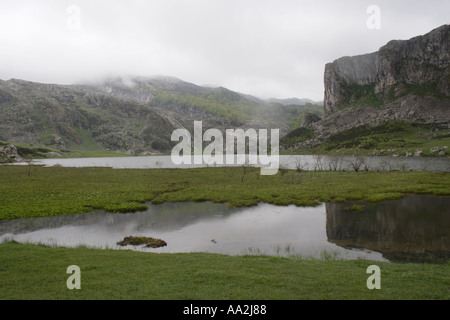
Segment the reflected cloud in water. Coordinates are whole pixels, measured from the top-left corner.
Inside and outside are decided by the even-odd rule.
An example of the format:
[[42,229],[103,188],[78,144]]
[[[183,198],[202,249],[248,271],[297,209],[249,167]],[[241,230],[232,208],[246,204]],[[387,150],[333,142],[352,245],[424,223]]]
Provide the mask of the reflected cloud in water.
[[225,204],[207,202],[197,203],[167,203],[160,205],[150,205],[148,211],[125,214],[98,212],[77,215],[0,221],[0,240],[11,239],[18,241],[70,247],[83,246],[99,248],[124,249],[116,244],[126,236],[145,236],[162,239],[169,245],[161,248],[124,247],[128,249],[162,253],[189,252],[208,252],[234,255],[251,254],[263,254],[279,256],[296,256],[308,258],[368,259],[382,261],[446,261],[449,256],[449,206],[450,198],[425,196],[410,196],[405,199],[376,204],[362,204],[366,207],[361,211],[355,212],[347,209],[350,204],[326,204],[312,208],[263,204],[247,208],[230,208]]

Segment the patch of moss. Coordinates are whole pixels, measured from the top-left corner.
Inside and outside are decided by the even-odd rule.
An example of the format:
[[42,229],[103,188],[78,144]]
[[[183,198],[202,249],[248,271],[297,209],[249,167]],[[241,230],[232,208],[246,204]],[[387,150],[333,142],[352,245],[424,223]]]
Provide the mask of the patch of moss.
[[438,90],[438,85],[435,81],[435,83],[432,83],[420,85],[406,84],[408,91],[418,96],[424,97],[426,96],[433,97],[439,100],[441,100],[449,97],[442,93]]
[[438,82],[434,82],[420,85],[406,83],[405,81],[401,81],[396,84],[389,89],[384,96],[387,102],[390,102],[401,97],[411,94],[422,97],[433,97],[439,100],[448,99],[448,96],[439,91],[438,86]]
[[341,100],[341,105],[345,107],[368,106],[375,107],[379,107],[383,104],[383,100],[378,97],[375,93],[375,84],[360,85],[355,83],[348,84],[347,82],[340,80],[341,91],[344,97],[342,101]]

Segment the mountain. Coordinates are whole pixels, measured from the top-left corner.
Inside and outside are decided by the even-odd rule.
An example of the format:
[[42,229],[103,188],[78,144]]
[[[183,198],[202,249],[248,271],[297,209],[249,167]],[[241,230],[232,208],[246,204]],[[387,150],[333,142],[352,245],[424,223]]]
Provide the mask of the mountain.
[[45,84],[16,79],[5,81],[0,80],[0,141],[53,147],[61,150],[70,149],[93,150],[112,150],[137,154],[167,152],[176,144],[169,140],[174,129],[185,128],[192,132],[194,121],[203,120],[203,129],[216,128],[223,131],[227,129],[276,128],[283,134],[300,125],[303,115],[311,110],[320,114],[319,110],[312,110],[311,106],[295,105],[288,106],[264,102],[251,96],[231,91],[225,88],[212,88],[199,86],[173,77],[160,76],[147,78],[141,77],[115,77],[92,83],[72,85]]
[[170,147],[166,138],[176,128],[182,125],[178,119],[167,112],[146,106],[138,102],[121,99],[105,94],[81,89],[75,86],[36,83],[22,80],[13,79],[8,81],[0,81],[0,107],[1,111],[0,122],[0,140],[14,142],[21,142],[36,145],[51,146],[61,149],[75,148],[90,149],[107,149],[125,151],[132,150],[137,152],[155,149],[166,149]]
[[278,99],[273,98],[268,100],[269,103],[278,103],[284,105],[305,105],[309,103],[314,105],[317,104],[321,104],[319,101],[319,103],[314,101],[310,99],[305,98],[301,99],[297,98],[279,99]]
[[183,81],[174,77],[164,76],[144,77],[119,76],[115,77],[111,77],[95,83],[86,84],[79,87],[86,90],[97,91],[117,98],[138,101],[142,103],[148,103],[154,96],[156,92],[160,91],[164,92],[184,95],[185,94],[191,94],[198,95],[207,93],[212,89],[195,85],[191,83]]
[[450,25],[444,25],[424,35],[407,40],[395,40],[388,43],[376,52],[352,57],[343,57],[325,65],[324,82],[325,90],[323,112],[324,116],[322,120],[309,124],[308,128],[314,131],[313,138],[305,140],[298,144],[296,148],[316,146],[345,131],[352,130],[366,126],[375,128],[381,126],[390,121],[399,121],[411,124],[422,125],[431,125],[442,128],[447,128],[450,120]]
[[[297,98],[282,100],[272,99],[268,102],[247,94],[235,92],[223,87],[202,87],[173,77],[159,76],[150,78],[136,77],[119,77],[107,79],[99,83],[83,86],[83,90],[92,90],[113,96],[117,98],[138,101],[156,108],[173,111],[178,114],[199,120],[203,118],[222,118],[236,120],[264,122],[273,128],[278,127],[282,132],[297,125],[292,121],[293,116],[299,125],[301,119],[297,121],[298,116],[303,113],[307,103]],[[305,98],[304,101],[313,101]]]

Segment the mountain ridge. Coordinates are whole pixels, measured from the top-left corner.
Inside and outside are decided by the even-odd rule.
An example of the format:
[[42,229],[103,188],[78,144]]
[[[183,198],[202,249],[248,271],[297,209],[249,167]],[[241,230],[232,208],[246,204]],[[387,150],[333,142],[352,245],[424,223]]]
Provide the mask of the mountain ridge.
[[308,111],[309,106],[286,106],[247,98],[245,94],[234,92],[225,88],[206,88],[172,77],[158,77],[149,78],[140,77],[132,78],[110,78],[102,82],[70,85],[47,84],[18,79],[0,80],[0,140],[4,141],[53,147],[62,150],[67,149],[112,150],[136,154],[160,153],[170,151],[174,143],[169,140],[174,129],[185,128],[192,131],[194,120],[202,120],[204,129],[217,128],[224,131],[228,128],[279,128],[283,134],[301,122],[299,117]]

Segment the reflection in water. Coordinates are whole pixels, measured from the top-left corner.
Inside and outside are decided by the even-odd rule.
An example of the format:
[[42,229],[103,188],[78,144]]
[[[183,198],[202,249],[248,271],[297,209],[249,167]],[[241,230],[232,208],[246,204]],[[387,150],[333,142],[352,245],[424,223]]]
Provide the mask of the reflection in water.
[[361,211],[350,211],[349,206],[353,204],[360,204],[362,203],[326,204],[327,217],[326,228],[329,241],[346,248],[364,248],[382,253],[384,257],[392,261],[431,262],[444,262],[449,260],[450,252],[450,213],[448,197],[423,196],[410,196],[401,200],[375,204],[361,204],[366,207]]
[[346,259],[365,258],[375,260],[383,260],[380,254],[366,250],[354,250],[342,248],[327,241],[325,229],[326,218],[324,205],[314,208],[301,208],[293,206],[280,207],[266,204],[248,208],[228,208],[227,204],[205,203],[167,203],[160,205],[150,205],[148,211],[128,214],[116,214],[97,212],[79,215],[16,220],[0,222],[0,239],[13,239],[20,242],[28,242],[62,246],[84,246],[100,248],[123,249],[115,244],[127,236],[146,236],[161,239],[167,242],[167,246],[162,248],[125,247],[125,248],[152,252],[209,252],[235,255],[246,254],[264,254],[280,256],[300,256],[308,258],[326,258],[333,257]]
[[132,230],[135,232],[143,232],[149,229],[156,230],[160,232],[176,231],[190,224],[200,221],[206,221],[217,218],[225,218],[239,210],[235,208],[231,208],[226,204],[218,204],[210,202],[197,203],[187,202],[182,203],[168,203],[156,206],[150,204],[148,211],[125,214],[120,214],[106,213],[101,211],[83,214],[47,217],[27,219],[19,219],[4,221],[0,221],[0,235],[8,233],[18,234],[27,233],[43,229],[51,229],[67,227],[77,227],[96,226],[110,232],[117,232],[123,230]]
[[149,205],[148,211],[128,214],[116,214],[97,212],[79,215],[0,221],[0,242],[4,239],[13,239],[17,241],[72,247],[81,245],[99,248],[124,249],[116,244],[126,236],[144,236],[162,239],[167,242],[167,246],[162,248],[124,247],[149,252],[209,252],[235,255],[244,254],[264,254],[280,256],[299,256],[309,258],[333,258],[352,259],[361,258],[383,261],[429,261],[438,262],[447,261],[449,257],[449,236],[450,224],[449,207],[450,197],[411,196],[402,200],[376,204],[363,204],[367,207],[362,211],[354,212],[346,209],[350,204],[326,204],[313,208],[303,208],[292,206],[282,207],[264,204],[248,208],[229,208],[226,204],[204,203],[167,203],[160,205]]

